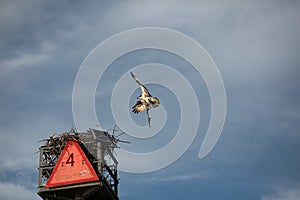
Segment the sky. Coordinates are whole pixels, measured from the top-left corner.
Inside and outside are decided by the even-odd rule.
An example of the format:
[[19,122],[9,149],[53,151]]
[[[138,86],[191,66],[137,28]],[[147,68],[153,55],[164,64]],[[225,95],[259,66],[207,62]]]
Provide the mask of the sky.
[[[39,141],[53,134],[68,131],[74,124],[72,109],[72,92],[77,73],[84,60],[99,43],[114,35],[134,28],[153,27],[167,28],[178,31],[192,38],[204,47],[219,69],[225,86],[227,101],[226,119],[221,136],[212,151],[203,160],[197,157],[210,119],[210,97],[203,79],[195,74],[189,63],[175,55],[157,50],[146,49],[129,53],[120,57],[111,64],[100,81],[95,95],[97,115],[102,128],[107,130],[113,127],[115,123],[110,106],[111,91],[119,77],[134,66],[153,62],[167,65],[179,71],[190,81],[196,93],[201,109],[199,129],[194,141],[184,154],[175,162],[163,169],[146,173],[134,173],[120,172],[119,198],[123,200],[136,199],[196,199],[293,200],[300,199],[300,160],[299,153],[300,134],[299,115],[300,101],[300,59],[299,55],[300,47],[300,2],[291,0],[241,1],[229,0],[195,1],[45,1],[32,0],[24,1],[0,1],[0,126],[1,130],[0,151],[0,199],[12,200],[27,199],[41,199],[37,196],[38,154]],[[124,139],[129,139],[132,143],[123,147],[133,151],[143,151],[154,150],[164,145],[174,136],[180,120],[180,107],[176,95],[166,88],[155,84],[148,84],[150,91],[161,99],[161,105],[168,113],[166,122],[160,134],[150,139],[141,140],[123,135]],[[137,124],[145,124],[144,115],[130,115]],[[158,71],[154,71],[147,75],[168,80],[171,77],[160,77]],[[139,91],[135,90],[129,104],[132,104]],[[145,80],[148,76],[139,71],[139,76]],[[154,121],[156,110],[152,109],[151,114]],[[136,159],[135,164],[142,164]]]

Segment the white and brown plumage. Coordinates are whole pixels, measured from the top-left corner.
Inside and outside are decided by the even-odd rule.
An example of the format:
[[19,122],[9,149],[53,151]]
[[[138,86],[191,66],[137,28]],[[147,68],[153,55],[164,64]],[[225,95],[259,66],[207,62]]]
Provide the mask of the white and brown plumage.
[[156,97],[152,97],[148,90],[144,85],[140,83],[136,76],[131,72],[131,75],[133,79],[137,82],[141,89],[142,92],[143,93],[136,98],[139,99],[136,103],[132,108],[132,112],[136,114],[145,110],[148,118],[148,124],[150,128],[150,123],[151,119],[149,115],[149,109],[152,108],[159,106],[160,102],[158,98]]

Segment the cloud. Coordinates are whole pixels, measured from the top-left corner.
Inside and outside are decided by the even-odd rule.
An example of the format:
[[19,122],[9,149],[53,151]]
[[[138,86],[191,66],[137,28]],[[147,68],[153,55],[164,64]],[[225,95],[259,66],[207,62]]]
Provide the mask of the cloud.
[[0,64],[2,65],[9,68],[18,68],[22,66],[30,66],[35,65],[41,62],[42,61],[46,60],[48,57],[48,56],[40,54],[40,55],[25,54],[18,57],[19,58],[12,60],[4,61]]
[[299,200],[300,198],[300,188],[288,188],[290,189],[279,190],[281,191],[277,192],[274,194],[264,196],[260,199],[265,200]]
[[140,175],[136,174],[121,174],[123,182],[129,182],[126,180],[133,180],[129,183],[134,184],[150,184],[148,185],[156,184],[161,183],[159,184],[174,182],[187,182],[203,180],[207,180],[215,176],[212,172],[211,170],[207,169],[201,171],[197,170],[195,170],[188,172],[177,172],[175,173],[174,169],[172,169],[167,172],[161,171],[158,172],[158,174],[152,173]]
[[210,170],[204,170],[206,171],[196,172],[184,173],[173,175],[175,174],[169,175],[157,176],[153,176],[144,180],[149,183],[155,183],[161,182],[159,183],[168,182],[175,182],[173,181],[180,182],[185,182],[201,180],[207,179],[212,177],[212,174]]
[[40,199],[36,193],[35,191],[28,190],[21,186],[16,184],[7,183],[3,182],[0,182],[0,199],[11,200],[15,200],[30,199],[32,200],[36,199],[36,200]]
[[51,44],[47,42],[43,42],[43,43],[39,49],[38,52],[20,52],[14,57],[6,59],[2,59],[0,63],[1,69],[0,67],[1,72],[0,70],[2,76],[5,76],[7,72],[15,72],[21,69],[26,70],[24,69],[30,70],[31,67],[38,67],[40,63],[44,63],[50,59],[54,48]]

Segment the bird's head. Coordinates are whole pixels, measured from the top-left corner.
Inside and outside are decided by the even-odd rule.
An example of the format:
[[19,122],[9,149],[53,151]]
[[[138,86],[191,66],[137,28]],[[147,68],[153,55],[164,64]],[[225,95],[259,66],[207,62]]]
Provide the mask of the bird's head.
[[153,97],[152,99],[151,97],[151,102],[154,108],[159,106],[160,104],[160,102],[158,98],[157,97]]

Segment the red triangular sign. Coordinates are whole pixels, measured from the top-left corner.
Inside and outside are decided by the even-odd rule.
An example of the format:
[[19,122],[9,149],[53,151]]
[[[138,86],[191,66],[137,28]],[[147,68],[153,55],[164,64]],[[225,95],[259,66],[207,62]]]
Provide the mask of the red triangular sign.
[[45,186],[46,187],[54,187],[73,184],[81,183],[99,180],[98,176],[78,143],[74,140],[69,140],[63,150]]

